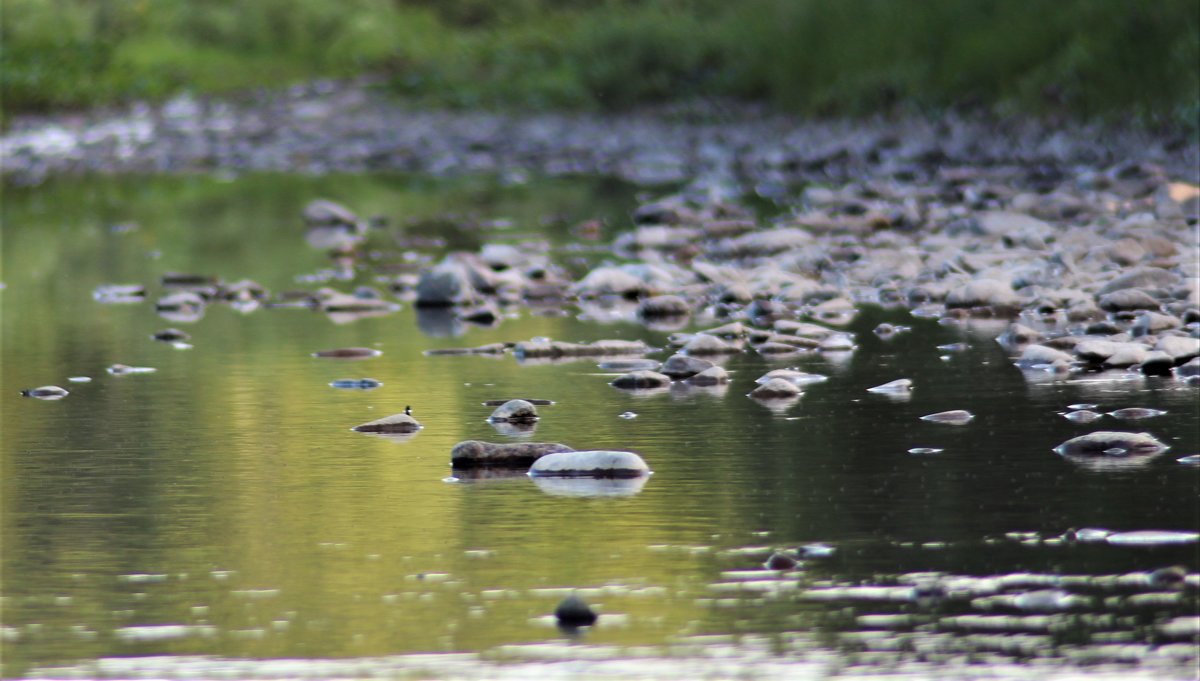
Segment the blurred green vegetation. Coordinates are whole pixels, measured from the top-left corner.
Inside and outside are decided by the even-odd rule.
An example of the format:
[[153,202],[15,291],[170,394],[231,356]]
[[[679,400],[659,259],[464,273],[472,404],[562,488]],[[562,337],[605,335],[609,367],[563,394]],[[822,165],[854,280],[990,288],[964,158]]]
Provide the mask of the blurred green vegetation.
[[1200,107],[1200,4],[1192,0],[1057,0],[747,0],[737,3],[700,0],[355,0],[2,0],[0,91],[6,113],[88,106],[136,98],[161,98],[185,88],[198,93],[217,93],[368,72],[386,75],[397,91],[435,105],[618,109],[649,102],[707,96],[749,99],[808,114],[863,114],[902,105],[924,110],[966,105],[1039,114],[1064,112],[1083,117],[1118,115],[1195,123]]

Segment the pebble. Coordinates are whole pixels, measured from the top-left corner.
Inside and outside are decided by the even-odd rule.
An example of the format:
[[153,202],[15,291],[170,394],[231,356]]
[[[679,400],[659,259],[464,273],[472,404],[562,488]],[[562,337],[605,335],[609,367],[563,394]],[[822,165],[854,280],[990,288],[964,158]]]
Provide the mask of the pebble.
[[43,400],[58,400],[70,395],[68,391],[58,386],[50,385],[20,391],[22,396],[35,398]]
[[919,418],[924,421],[953,425],[965,425],[974,419],[974,415],[967,411],[963,410],[952,410],[927,415]]
[[355,389],[368,390],[380,387],[383,383],[374,379],[366,378],[361,379],[340,379],[332,381],[329,385],[334,388],[347,389]]
[[1108,416],[1121,420],[1137,420],[1165,415],[1167,411],[1147,408],[1123,408],[1108,413]]
[[901,378],[867,389],[868,392],[885,394],[906,393],[911,391],[913,386],[912,380],[907,378]]
[[108,373],[115,375],[141,374],[152,373],[157,370],[152,367],[143,367],[131,366],[123,364],[113,364],[107,368]]
[[579,596],[573,593],[562,600],[557,606],[554,614],[557,621],[561,626],[571,628],[594,625],[599,617],[592,608]]
[[349,347],[318,351],[312,354],[313,357],[324,358],[351,359],[358,359],[378,357],[384,353],[377,349],[358,347]]

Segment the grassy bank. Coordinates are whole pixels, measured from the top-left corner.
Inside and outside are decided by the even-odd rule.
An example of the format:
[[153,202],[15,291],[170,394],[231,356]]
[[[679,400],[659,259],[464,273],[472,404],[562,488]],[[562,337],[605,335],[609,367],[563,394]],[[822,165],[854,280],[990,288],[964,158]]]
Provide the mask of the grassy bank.
[[137,98],[161,98],[183,89],[209,94],[366,72],[385,73],[399,92],[441,105],[611,109],[685,97],[716,96],[766,101],[787,110],[813,114],[861,114],[897,105],[934,109],[965,104],[1035,113],[1065,112],[1084,117],[1126,115],[1194,124],[1200,108],[1200,4],[1193,0],[1000,0],[746,0],[737,4],[707,0],[438,0],[254,0],[1,0],[0,94],[5,113],[83,107]]

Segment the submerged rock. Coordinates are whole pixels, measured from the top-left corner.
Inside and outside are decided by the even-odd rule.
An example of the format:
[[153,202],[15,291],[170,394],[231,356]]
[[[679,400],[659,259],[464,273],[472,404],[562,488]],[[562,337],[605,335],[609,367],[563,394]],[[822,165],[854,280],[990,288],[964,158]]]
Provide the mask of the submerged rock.
[[634,452],[601,450],[565,451],[548,454],[537,459],[530,468],[530,475],[536,477],[609,477],[628,478],[644,476],[651,472],[643,459]]
[[1074,411],[1063,414],[1064,418],[1077,423],[1090,423],[1103,417],[1104,415],[1100,413],[1085,409]]
[[527,423],[535,421],[539,418],[535,406],[530,402],[520,399],[515,399],[504,403],[493,412],[488,420],[493,423],[513,422],[518,423],[522,422]]
[[191,338],[190,334],[178,329],[172,328],[168,328],[152,334],[151,338],[158,341],[167,342],[185,341]]
[[748,396],[758,399],[772,399],[798,397],[802,392],[800,387],[790,381],[780,378],[772,378],[750,392]]
[[640,355],[652,352],[655,350],[640,340],[635,341],[615,340],[602,340],[587,344],[580,344],[555,341],[532,341],[516,343],[513,353],[519,358],[550,358],[619,355]]
[[70,393],[66,390],[58,386],[43,386],[30,389],[22,390],[21,395],[25,397],[30,397],[45,400],[58,400],[65,397]]
[[647,370],[629,372],[615,379],[610,383],[614,387],[622,389],[641,389],[667,387],[671,384],[671,377],[661,373]]
[[425,356],[452,356],[475,355],[500,355],[505,353],[511,346],[506,343],[494,343],[470,348],[437,348],[424,351]]
[[965,425],[974,419],[974,415],[968,411],[964,410],[951,410],[922,416],[921,420],[935,423],[939,423],[951,425]]
[[638,315],[643,318],[660,317],[682,317],[690,314],[690,306],[684,298],[676,295],[662,295],[643,299],[639,304],[637,310]]
[[795,556],[785,552],[777,552],[771,554],[764,564],[764,569],[783,571],[790,570],[796,568],[800,561]]
[[764,384],[776,378],[788,381],[799,387],[803,386],[827,381],[828,377],[824,375],[804,372],[794,369],[774,369],[755,380],[757,384]]
[[695,386],[702,387],[721,385],[728,383],[729,377],[727,372],[723,367],[717,366],[712,366],[700,372],[685,379],[685,383]]
[[676,380],[685,379],[715,366],[712,361],[686,355],[676,354],[667,359],[662,365],[659,372]]
[[312,354],[313,357],[322,358],[349,359],[356,359],[371,358],[383,355],[382,351],[376,349],[357,347],[349,347],[318,351]]
[[1148,408],[1123,408],[1108,413],[1108,416],[1121,420],[1137,420],[1165,415],[1166,411]]
[[531,443],[527,442],[498,444],[472,440],[459,442],[451,451],[451,467],[468,469],[488,466],[525,468],[530,466],[537,460],[549,454],[575,451],[571,447],[557,443]]
[[389,416],[353,427],[352,430],[359,432],[372,433],[410,433],[422,429],[421,424],[411,416],[411,408],[406,407],[405,412]]
[[1073,438],[1056,447],[1054,451],[1064,456],[1154,456],[1170,448],[1148,433],[1135,433],[1104,431],[1096,432]]
[[606,361],[598,364],[598,368],[605,371],[614,371],[627,372],[645,370],[656,371],[660,369],[662,365],[657,360],[647,359],[627,359],[621,360]]
[[568,627],[592,626],[597,620],[598,616],[584,600],[576,594],[571,594],[562,600],[557,606],[554,614],[559,624]]
[[368,390],[380,387],[384,384],[378,380],[367,378],[361,379],[340,379],[333,381],[329,384],[332,387],[342,389],[353,389]]
[[114,364],[107,368],[108,373],[115,375],[143,374],[156,372],[156,369],[152,367],[144,367],[132,366],[118,363]]

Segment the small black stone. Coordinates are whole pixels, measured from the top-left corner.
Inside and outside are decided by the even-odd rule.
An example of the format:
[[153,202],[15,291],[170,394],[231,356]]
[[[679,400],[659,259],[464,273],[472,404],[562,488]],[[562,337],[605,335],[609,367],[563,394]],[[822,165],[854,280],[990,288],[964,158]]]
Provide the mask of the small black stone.
[[582,598],[575,594],[571,594],[559,603],[555,611],[555,616],[561,625],[574,627],[583,626],[589,626],[595,623],[598,616]]

